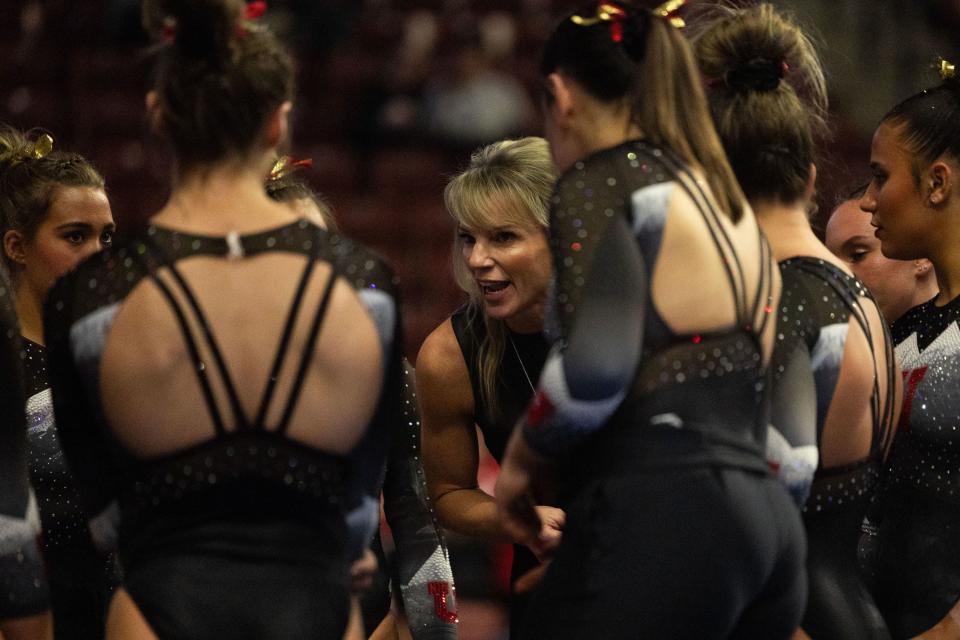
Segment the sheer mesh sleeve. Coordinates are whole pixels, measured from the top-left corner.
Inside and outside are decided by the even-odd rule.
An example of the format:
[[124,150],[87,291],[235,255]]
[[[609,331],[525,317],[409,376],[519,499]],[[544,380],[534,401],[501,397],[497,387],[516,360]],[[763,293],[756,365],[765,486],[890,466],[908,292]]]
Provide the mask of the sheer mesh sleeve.
[[[58,282],[48,296],[44,310],[45,337],[48,349],[49,371],[58,436],[75,481],[83,507],[91,521],[94,540],[101,548],[109,547],[115,538],[114,503],[117,493],[119,451],[105,431],[105,421],[100,419],[99,398],[99,372],[93,369],[100,361],[93,345],[73,344],[71,330],[78,318],[96,318],[113,309],[139,278],[121,279],[118,271],[110,268],[116,260],[124,260],[123,251],[118,256],[105,251],[93,257]],[[80,287],[81,280],[90,284]]]
[[782,289],[778,318],[778,337],[771,359],[772,384],[770,395],[770,423],[768,430],[766,457],[771,469],[801,508],[806,502],[819,458],[817,443],[817,408],[818,396],[814,378],[811,374],[815,367],[810,357],[820,329],[814,321],[814,307],[820,297],[808,285],[808,280],[797,268],[781,265]]
[[351,553],[357,558],[368,547],[379,523],[380,494],[384,484],[385,462],[398,416],[401,412],[403,380],[402,347],[402,327],[396,277],[388,266],[373,254],[345,240],[343,246],[350,244],[350,259],[348,263],[338,265],[338,269],[352,282],[377,327],[383,348],[385,368],[383,390],[376,414],[362,440],[351,455],[352,469],[347,498],[348,519],[351,535]]
[[40,526],[36,503],[29,486],[26,458],[25,401],[21,368],[19,331],[12,302],[12,290],[4,275],[0,271],[0,620],[38,614],[49,607],[49,598],[45,575],[37,543]]
[[455,612],[453,575],[444,541],[428,497],[420,454],[420,420],[414,384],[414,371],[408,362],[404,361],[403,399],[401,423],[393,435],[384,488],[384,509],[395,543],[401,595],[412,635],[415,640],[453,639],[457,637],[457,621]]
[[560,455],[603,424],[624,398],[640,358],[647,285],[645,265],[630,226],[632,188],[628,188],[622,162],[637,162],[635,153],[625,151],[609,152],[577,164],[559,180],[551,208],[551,248],[554,259],[555,280],[551,314],[558,339],[545,364],[536,395],[526,418],[525,433],[528,443],[545,455]]

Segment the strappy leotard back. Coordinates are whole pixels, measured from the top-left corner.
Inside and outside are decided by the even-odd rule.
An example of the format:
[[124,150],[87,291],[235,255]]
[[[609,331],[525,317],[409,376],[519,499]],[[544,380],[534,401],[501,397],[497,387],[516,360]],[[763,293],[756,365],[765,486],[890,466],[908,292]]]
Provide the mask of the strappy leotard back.
[[[770,317],[769,301],[773,293],[773,264],[769,245],[757,226],[758,255],[760,267],[759,278],[753,300],[749,300],[748,285],[745,272],[730,234],[721,222],[722,215],[702,187],[701,182],[695,179],[672,152],[664,151],[659,157],[671,179],[677,183],[694,203],[705,225],[722,260],[725,275],[734,299],[736,322],[731,332],[745,332],[757,338],[758,347]],[[655,314],[651,342],[655,341],[660,329],[666,335],[675,335],[656,311],[655,305],[651,304],[650,308]],[[648,271],[652,273],[653,266],[659,253],[659,246],[662,236],[656,236],[657,248],[648,259]],[[687,336],[675,336],[682,339]]]
[[[322,342],[319,337],[339,283],[353,289],[358,296],[349,302],[363,316],[376,343],[366,347],[386,356],[383,368],[398,376],[400,356],[396,343],[395,281],[391,271],[373,254],[343,237],[301,222],[241,238],[245,259],[256,260],[265,255],[302,255],[306,261],[292,273],[287,262],[282,272],[292,288],[289,298],[280,288],[272,298],[289,305],[284,316],[265,309],[263,318],[275,318],[280,329],[276,350],[260,359],[250,349],[231,352],[245,357],[244,368],[261,361],[266,378],[259,382],[247,375],[239,387],[206,310],[179,263],[189,257],[230,260],[230,242],[225,238],[194,236],[154,227],[86,263],[52,294],[49,332],[63,357],[51,366],[52,376],[83,381],[59,395],[67,417],[65,449],[79,449],[98,465],[78,464],[78,482],[87,485],[86,496],[95,512],[107,505],[112,497],[120,498],[125,524],[153,519],[158,508],[186,509],[175,505],[190,496],[217,503],[210,508],[216,512],[224,503],[222,497],[200,498],[221,493],[223,486],[238,482],[259,486],[267,502],[280,493],[332,507],[343,501],[346,457],[326,452],[301,438],[303,418],[296,418],[298,404],[306,403],[306,379],[318,375],[310,364]],[[138,437],[160,438],[162,443],[137,448],[145,453],[134,455],[107,423],[101,399],[101,365],[109,336],[125,300],[133,293],[151,290],[137,287],[146,280],[154,285],[149,309],[169,307],[166,345],[179,332],[185,360],[176,371],[194,370],[196,406],[174,407],[185,417],[196,411],[207,413],[214,433],[205,438],[200,430],[206,420],[189,426],[188,438],[172,439],[160,430],[132,423],[122,434],[138,430]],[[385,382],[380,396],[365,396],[375,412],[369,431],[380,431],[391,419],[389,407],[397,395]],[[243,404],[258,384],[262,390],[255,405]],[[154,352],[144,351],[135,365],[147,367]],[[326,280],[317,280],[318,264],[331,269]],[[263,273],[259,265],[249,262],[247,273]],[[231,302],[227,308],[243,310],[243,302]],[[315,417],[306,426],[318,434]],[[305,517],[322,509],[301,509]],[[329,331],[342,331],[342,324],[329,326]],[[164,396],[158,403],[178,401]],[[232,507],[246,509],[240,499]],[[292,354],[294,344],[303,351]]]
[[[767,472],[762,452],[765,435],[764,404],[766,365],[764,354],[776,284],[770,250],[757,228],[758,266],[755,277],[741,264],[735,240],[709,195],[675,154],[642,141],[632,141],[589,157],[562,178],[554,204],[551,230],[558,238],[553,246],[558,250],[557,309],[561,325],[572,326],[591,261],[600,257],[582,251],[578,238],[602,238],[611,220],[625,210],[645,267],[647,283],[642,349],[631,389],[595,442],[597,448],[606,450],[592,457],[605,465],[618,456],[617,449],[630,452],[623,468],[721,464]],[[733,297],[734,317],[729,329],[687,334],[676,333],[660,314],[650,288],[658,263],[672,194],[679,190],[692,202],[720,258],[720,266]],[[643,440],[636,446],[621,447],[624,438]]]
[[[701,185],[672,153],[665,151],[660,158],[668,174],[694,203],[722,260],[725,275],[734,299],[735,323],[729,330],[681,336],[674,333],[657,311],[651,297],[646,328],[645,356],[639,368],[634,388],[637,394],[638,417],[654,427],[653,432],[661,434],[664,426],[674,429],[683,424],[683,432],[708,445],[678,452],[685,464],[710,463],[765,470],[760,454],[765,438],[765,423],[763,410],[765,370],[763,340],[771,315],[770,301],[774,292],[773,263],[769,245],[757,228],[759,271],[755,291],[751,297],[746,274],[731,236],[721,221],[721,214]],[[650,273],[659,253],[648,257]],[[717,406],[718,397],[725,397],[724,406]],[[661,456],[660,465],[667,459],[675,459],[671,456]],[[662,241],[662,228],[655,241]]]
[[[158,274],[160,266],[168,269],[187,302],[201,330],[201,335],[211,353],[227,395],[237,431],[266,430],[265,420],[289,349],[290,342],[306,289],[317,262],[316,252],[306,261],[284,324],[278,347],[255,418],[251,421],[245,413],[221,350],[205,315],[193,291],[173,261],[164,258],[159,245],[149,241],[150,254],[163,257],[159,263],[148,263],[152,281],[159,287],[175,315],[183,335],[217,435],[222,436],[227,432],[220,409],[213,393],[206,364],[201,357],[197,342],[186,316],[172,290]],[[323,291],[311,325],[305,347],[280,421],[271,431],[282,435],[286,430],[303,386],[306,373],[338,274],[335,265]],[[313,246],[320,247],[317,240]]]
[[[873,374],[870,398],[871,437],[867,456],[849,463],[830,467],[819,466],[804,510],[810,513],[830,513],[851,508],[863,508],[863,503],[871,497],[877,485],[884,452],[893,430],[895,417],[896,370],[892,342],[885,323],[879,322],[882,335],[878,336],[871,323],[863,301],[875,306],[872,296],[860,282],[836,266],[818,258],[798,257],[782,261],[780,266],[784,281],[784,293],[780,304],[785,313],[779,340],[788,344],[802,340],[815,359],[814,375],[817,392],[817,443],[821,442],[828,412],[839,376],[845,339],[839,342],[831,349],[830,332],[836,328],[844,330],[851,317],[864,336],[869,350]],[[778,349],[777,361],[781,360],[784,349]],[[882,344],[883,353],[877,353],[877,343]]]
[[[821,457],[802,511],[807,537],[808,604],[802,626],[810,636],[842,639],[890,637],[862,577],[857,561],[862,525],[879,487],[882,458],[892,430],[895,410],[896,372],[891,341],[874,301],[861,283],[834,264],[819,258],[800,256],[780,262],[783,286],[778,323],[778,341],[773,360],[774,409],[771,422],[790,438],[816,442]],[[843,447],[850,443],[869,446],[862,458],[843,464],[824,465],[833,445]],[[858,383],[840,390],[841,376]],[[870,355],[865,355],[859,343],[864,338]],[[834,405],[834,396],[844,392],[841,404]],[[865,385],[869,357],[870,386]],[[865,441],[865,427],[870,429],[869,441]],[[816,411],[803,411],[805,403]]]
[[[85,261],[52,289],[45,316],[58,429],[87,509],[103,531],[119,519],[119,547],[125,570],[124,586],[160,637],[215,637],[235,626],[252,637],[333,637],[346,618],[348,526],[345,514],[360,505],[369,489],[365,475],[370,468],[379,477],[387,444],[387,430],[398,416],[401,367],[395,278],[378,256],[347,239],[301,222],[237,238],[198,236],[155,227]],[[273,598],[284,603],[284,620],[272,615]],[[359,398],[341,398],[345,384],[358,389]]]

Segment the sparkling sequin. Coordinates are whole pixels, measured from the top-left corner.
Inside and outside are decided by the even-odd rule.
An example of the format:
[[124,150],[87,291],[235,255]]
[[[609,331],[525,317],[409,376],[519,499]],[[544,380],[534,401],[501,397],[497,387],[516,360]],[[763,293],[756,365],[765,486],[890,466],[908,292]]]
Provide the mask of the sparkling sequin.
[[407,427],[398,429],[394,437],[395,443],[389,458],[384,488],[384,509],[397,544],[396,560],[400,577],[400,591],[411,626],[428,634],[448,635],[450,625],[456,625],[456,619],[435,616],[435,599],[428,585],[434,582],[441,582],[447,585],[447,612],[456,612],[453,597],[453,576],[445,543],[436,514],[428,495],[419,453],[420,422],[415,390],[413,369],[405,362],[403,384],[403,397],[401,421]]
[[54,420],[52,396],[49,387],[46,350],[42,345],[24,339],[22,356],[27,379],[28,397],[26,409],[28,424],[28,460],[32,485],[36,493],[43,526],[44,546],[52,548],[66,547],[85,541],[89,543],[86,518],[80,507],[79,498],[72,476],[63,455]]
[[896,351],[904,376],[904,408],[898,435],[891,450],[889,465],[890,482],[892,486],[904,485],[960,506],[960,435],[957,431],[960,417],[960,297],[938,308],[932,301],[908,311],[894,326],[893,333],[897,344]]
[[[23,447],[14,444],[23,437],[23,425],[17,417],[22,418],[24,396],[21,392],[21,367],[17,366],[17,357],[26,358],[22,352],[11,288],[4,274],[0,273],[0,368],[0,411],[4,416],[15,420],[5,422],[0,430],[0,546],[0,619],[18,617],[26,611],[40,611],[49,607],[49,595],[44,567],[38,543],[41,527],[36,498],[31,490],[24,470],[28,463],[24,456]],[[31,391],[42,384],[28,383]]]
[[960,407],[960,297],[941,307],[931,301],[910,310],[894,323],[893,330],[897,357],[903,371],[903,409],[885,471],[885,488],[879,512],[876,516],[873,541],[883,561],[877,563],[877,587],[881,593],[898,593],[898,605],[882,612],[896,638],[906,637],[934,626],[955,603],[960,583],[960,511]]
[[[784,361],[792,356],[794,348],[806,349],[813,361],[817,408],[817,435],[821,433],[840,372],[848,324],[851,318],[859,318],[860,326],[864,326],[864,305],[874,305],[862,283],[832,264],[817,258],[800,257],[783,261],[780,265],[783,285],[778,323],[777,342],[773,357],[775,390],[781,383],[781,377],[785,372]],[[805,511],[812,514],[848,509],[863,510],[876,489],[879,476],[879,459],[891,429],[891,414],[875,413],[871,449],[862,460],[834,468],[819,468],[813,480]],[[881,407],[889,407],[893,397],[880,398],[875,390],[874,401]],[[890,371],[874,371],[875,381],[892,376]]]

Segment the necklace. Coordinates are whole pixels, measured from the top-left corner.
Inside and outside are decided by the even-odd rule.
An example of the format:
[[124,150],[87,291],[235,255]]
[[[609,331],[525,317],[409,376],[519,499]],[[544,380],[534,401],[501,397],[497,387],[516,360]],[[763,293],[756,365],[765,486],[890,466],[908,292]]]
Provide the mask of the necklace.
[[536,396],[536,389],[533,384],[518,350],[513,339],[512,334],[508,328],[507,331],[507,336],[513,349],[513,351],[521,367],[521,369],[532,391]]

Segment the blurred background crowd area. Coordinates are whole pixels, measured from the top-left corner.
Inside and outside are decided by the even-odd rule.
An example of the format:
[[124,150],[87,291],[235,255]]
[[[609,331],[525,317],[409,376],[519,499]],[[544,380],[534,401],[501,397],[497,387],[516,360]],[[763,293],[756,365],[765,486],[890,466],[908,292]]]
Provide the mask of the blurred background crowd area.
[[[443,206],[442,192],[446,179],[464,166],[472,149],[500,138],[541,133],[538,63],[541,45],[560,14],[583,3],[567,0],[272,0],[264,19],[293,50],[298,61],[298,89],[291,154],[314,160],[307,179],[329,200],[344,231],[384,254],[399,273],[403,297],[407,354],[413,359],[424,337],[465,299],[452,281],[450,266],[453,225]],[[149,44],[141,29],[139,0],[0,0],[0,120],[26,130],[37,126],[52,133],[58,146],[89,156],[104,175],[120,231],[140,226],[164,201],[169,189],[169,161],[162,147],[148,135],[142,101],[149,84]],[[938,81],[929,64],[939,54],[955,62],[960,55],[960,0],[788,0],[772,2],[792,12],[818,44],[830,88],[832,133],[819,161],[818,204],[813,224],[820,224],[839,196],[867,180],[870,137],[878,120],[896,101]],[[508,549],[461,546],[454,537],[456,579],[461,597],[501,598],[507,585]],[[464,618],[464,637],[497,637],[503,609],[493,607],[478,631]],[[496,468],[490,460],[481,471],[481,481],[491,489]]]

